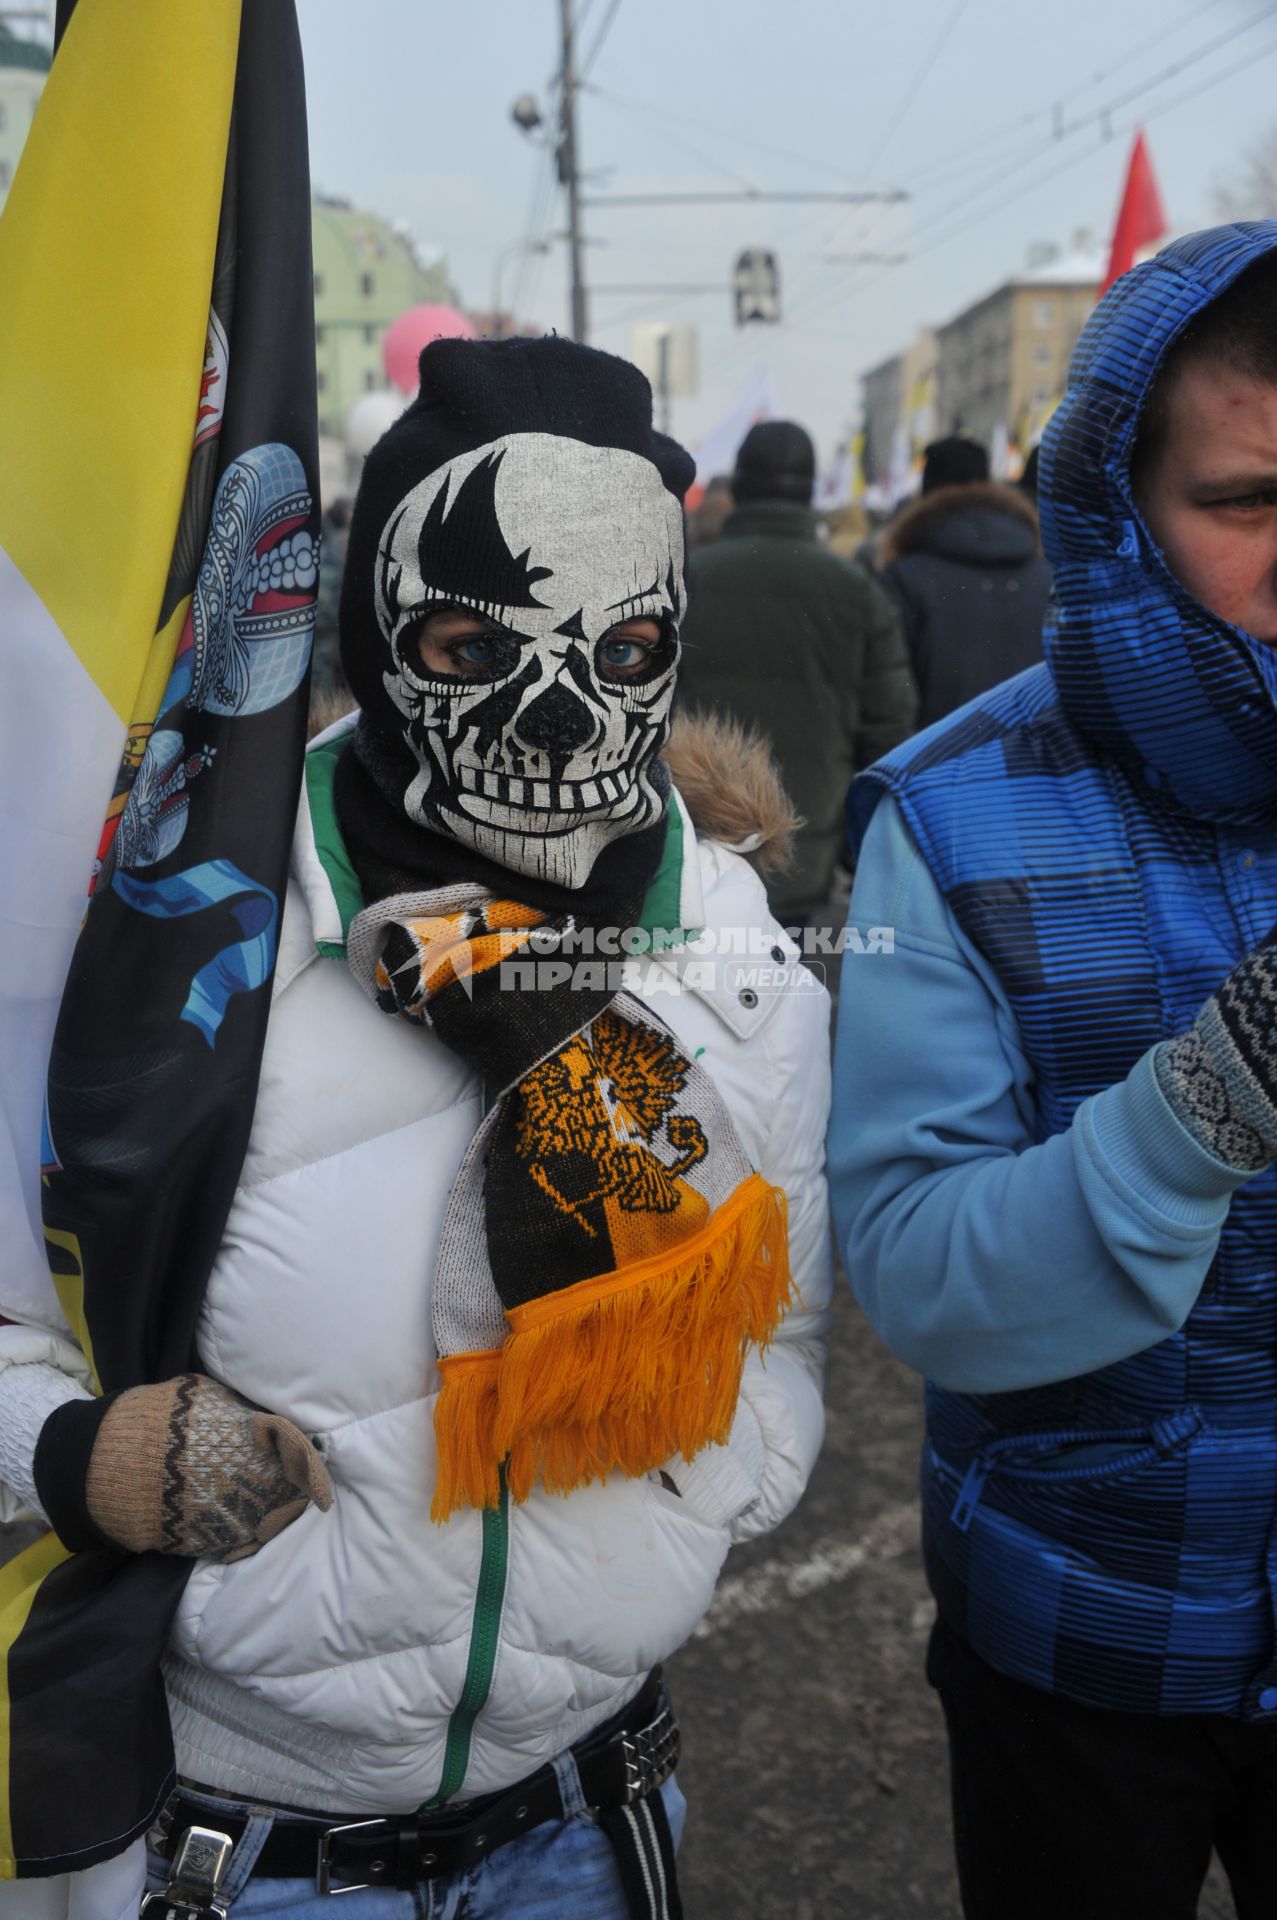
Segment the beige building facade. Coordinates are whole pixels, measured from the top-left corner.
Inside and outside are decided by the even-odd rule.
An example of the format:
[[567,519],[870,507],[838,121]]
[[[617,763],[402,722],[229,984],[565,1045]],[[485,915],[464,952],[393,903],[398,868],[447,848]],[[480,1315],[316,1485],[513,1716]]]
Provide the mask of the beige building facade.
[[897,354],[862,375],[862,424],[863,434],[862,469],[867,483],[881,485],[885,482],[898,429],[903,419],[904,354]]
[[937,330],[936,415],[937,433],[967,432],[994,452],[1001,437],[1027,451],[1063,389],[1075,343],[1095,304],[1103,270],[1101,258],[1088,250],[1070,254],[1045,258],[978,301]]
[[935,431],[937,340],[934,330],[924,327],[907,349],[869,371],[862,379],[864,447],[862,457],[863,476],[869,485],[897,492],[907,487],[908,477]]

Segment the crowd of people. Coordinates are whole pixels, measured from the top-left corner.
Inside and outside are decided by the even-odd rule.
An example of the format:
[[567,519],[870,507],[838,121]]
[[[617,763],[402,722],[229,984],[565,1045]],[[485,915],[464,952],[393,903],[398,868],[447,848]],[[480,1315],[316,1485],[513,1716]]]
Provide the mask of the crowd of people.
[[[956,1860],[968,1920],[1190,1920],[1214,1848],[1245,1920],[1277,1905],[1277,650],[1277,222],[1197,233],[1121,279],[1087,325],[1029,492],[991,482],[984,450],[959,433],[929,448],[918,498],[848,555],[817,524],[812,440],[791,421],[753,427],[683,563],[690,456],[653,427],[650,390],[633,366],[566,340],[436,341],[422,353],[420,395],[369,456],[320,613],[341,651],[310,748],[252,1138],[196,1333],[200,1371],[101,1398],[52,1292],[44,1324],[0,1327],[0,1480],[76,1551],[190,1559],[162,1674],[177,1777],[152,1827],[77,1874],[12,1883],[0,1903],[17,1920],[197,1917],[318,1920],[338,1893],[348,1920],[677,1917],[678,1723],[659,1668],[704,1617],[729,1547],[778,1527],[800,1499],[823,1437],[822,1371],[837,1259],[883,1341],[927,1379],[921,1526],[937,1616],[927,1664],[949,1728]],[[845,922],[847,939],[831,1073],[825,930]]]

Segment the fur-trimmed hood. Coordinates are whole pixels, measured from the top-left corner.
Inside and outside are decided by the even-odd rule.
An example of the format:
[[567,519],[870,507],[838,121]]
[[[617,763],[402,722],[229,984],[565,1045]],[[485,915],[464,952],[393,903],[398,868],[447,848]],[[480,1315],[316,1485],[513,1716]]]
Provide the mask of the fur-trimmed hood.
[[[802,822],[786,793],[768,743],[761,734],[726,715],[690,710],[677,713],[664,757],[698,833],[742,854],[765,877],[782,872],[792,863],[793,839]],[[312,704],[308,732],[311,739],[354,708],[353,696],[347,692],[322,695]]]
[[992,481],[937,488],[913,502],[885,531],[881,543],[881,565],[886,566],[910,554],[922,552],[964,564],[990,567],[1022,565],[1041,551],[1037,513],[1031,501],[1016,488]]
[[785,871],[792,862],[792,841],[802,823],[787,794],[769,744],[762,734],[728,715],[691,709],[677,713],[664,757],[699,835],[718,840],[746,857],[766,877]]

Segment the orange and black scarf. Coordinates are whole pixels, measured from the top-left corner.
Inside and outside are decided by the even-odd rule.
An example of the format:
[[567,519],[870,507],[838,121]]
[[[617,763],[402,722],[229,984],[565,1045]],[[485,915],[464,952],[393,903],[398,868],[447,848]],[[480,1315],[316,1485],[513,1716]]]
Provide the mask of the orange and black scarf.
[[455,1180],[442,1233],[433,1292],[434,1333],[442,1379],[435,1420],[437,1467],[433,1517],[497,1504],[502,1466],[513,1498],[523,1501],[535,1484],[562,1493],[619,1470],[634,1476],[729,1437],[747,1346],[768,1342],[791,1295],[784,1195],[752,1168],[712,1079],[622,983],[581,984],[571,916],[532,909],[465,883],[384,898],[357,916],[348,933],[348,961],[358,981],[384,1011],[428,1027],[481,1075],[492,1103]]

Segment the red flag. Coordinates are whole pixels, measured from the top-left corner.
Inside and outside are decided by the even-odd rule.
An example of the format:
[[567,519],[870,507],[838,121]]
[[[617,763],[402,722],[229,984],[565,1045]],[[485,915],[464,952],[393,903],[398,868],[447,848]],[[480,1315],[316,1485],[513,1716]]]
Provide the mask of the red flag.
[[1168,231],[1168,223],[1142,128],[1137,132],[1132,149],[1112,242],[1108,266],[1100,292],[1101,297],[1117,279],[1134,265],[1138,254]]

